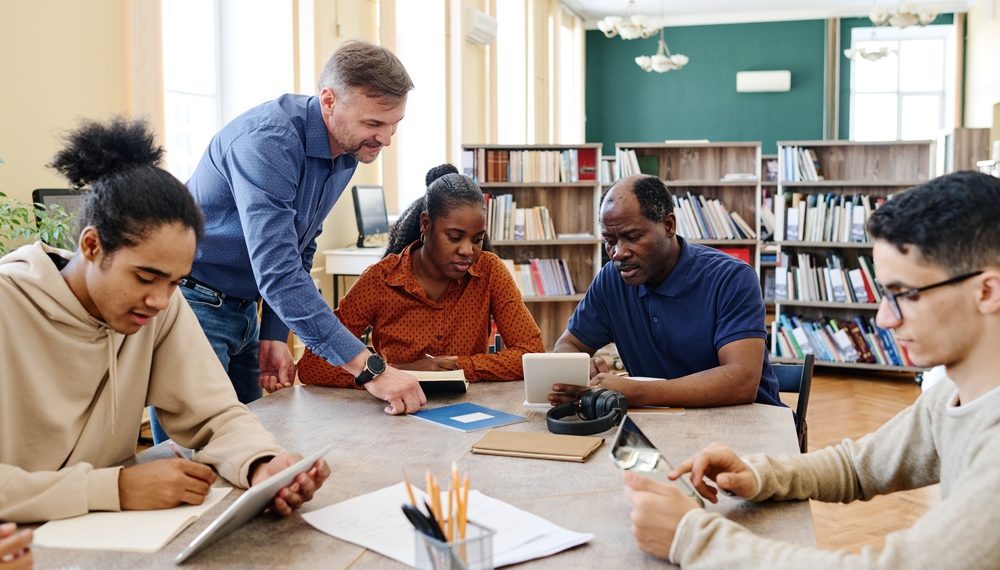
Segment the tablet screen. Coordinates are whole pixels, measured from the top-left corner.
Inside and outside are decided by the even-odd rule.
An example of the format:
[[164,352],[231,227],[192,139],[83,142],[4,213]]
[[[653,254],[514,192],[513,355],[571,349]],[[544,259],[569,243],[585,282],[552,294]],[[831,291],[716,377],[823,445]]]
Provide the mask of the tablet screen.
[[291,483],[298,474],[308,470],[314,462],[326,456],[332,448],[332,445],[326,445],[257,485],[253,486],[242,495],[188,545],[175,559],[175,564],[181,564],[193,555],[239,527],[267,508],[278,491]]
[[523,355],[522,359],[525,387],[525,405],[549,405],[548,398],[552,385],[558,383],[588,387],[590,371],[590,355],[586,353],[529,353]]

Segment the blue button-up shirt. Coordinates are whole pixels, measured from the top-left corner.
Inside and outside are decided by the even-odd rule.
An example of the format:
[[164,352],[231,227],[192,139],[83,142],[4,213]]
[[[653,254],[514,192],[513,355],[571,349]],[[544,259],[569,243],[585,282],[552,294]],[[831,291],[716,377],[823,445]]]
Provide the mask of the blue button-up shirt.
[[[720,366],[718,351],[728,343],[745,338],[766,338],[764,318],[765,308],[756,272],[751,267],[734,257],[702,245],[689,243],[678,237],[681,249],[678,261],[665,280],[656,287],[632,286],[625,283],[612,263],[605,264],[569,320],[568,330],[587,347],[598,349],[611,342],[615,343],[624,365],[630,375],[660,378],[678,378]],[[780,406],[777,378],[765,352],[756,402]]]
[[235,298],[264,300],[260,339],[285,341],[290,327],[312,351],[337,365],[349,361],[363,350],[365,346],[338,321],[315,287],[310,274],[318,236],[324,220],[352,177],[358,162],[347,154],[332,158],[327,130],[323,121],[318,98],[300,95],[285,95],[241,114],[215,135],[187,186],[205,215],[205,237],[199,245],[191,276]]

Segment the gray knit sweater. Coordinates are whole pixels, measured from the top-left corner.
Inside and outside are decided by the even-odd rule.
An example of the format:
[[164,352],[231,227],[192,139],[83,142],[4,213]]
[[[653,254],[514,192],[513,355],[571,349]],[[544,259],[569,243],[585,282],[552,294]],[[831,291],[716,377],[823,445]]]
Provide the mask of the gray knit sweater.
[[910,528],[887,535],[883,550],[865,546],[859,554],[800,546],[760,537],[718,514],[698,509],[684,516],[671,551],[672,561],[686,568],[806,568],[810,570],[857,568],[914,569],[925,568],[1000,569],[1000,386],[968,404],[957,406],[957,388],[946,378],[878,430],[857,441],[845,440],[839,445],[803,455],[774,457],[757,455],[747,458],[761,479],[753,501],[815,499],[828,502],[866,500],[878,495],[940,483],[942,499]]

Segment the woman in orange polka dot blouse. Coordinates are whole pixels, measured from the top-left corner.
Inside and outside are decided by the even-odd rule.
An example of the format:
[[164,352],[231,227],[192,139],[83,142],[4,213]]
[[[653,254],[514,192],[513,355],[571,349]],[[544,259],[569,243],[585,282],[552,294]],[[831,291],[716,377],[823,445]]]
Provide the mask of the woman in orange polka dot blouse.
[[[521,358],[524,353],[544,351],[540,331],[526,308],[511,275],[497,256],[489,251],[483,193],[472,180],[454,171],[434,179],[443,167],[428,172],[429,186],[426,193],[404,212],[393,229],[385,257],[365,271],[343,299],[335,313],[342,323],[357,336],[372,326],[372,345],[390,364],[402,370],[441,370],[462,369],[468,381],[523,380]],[[307,350],[297,366],[302,383],[347,387],[354,386],[353,377]],[[487,354],[491,315],[506,346],[497,354]]]

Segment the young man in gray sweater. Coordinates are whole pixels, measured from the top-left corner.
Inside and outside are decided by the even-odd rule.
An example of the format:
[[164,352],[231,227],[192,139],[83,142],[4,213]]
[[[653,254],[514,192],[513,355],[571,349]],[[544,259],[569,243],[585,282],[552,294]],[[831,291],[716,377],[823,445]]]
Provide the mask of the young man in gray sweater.
[[705,511],[672,486],[626,472],[626,493],[633,506],[633,532],[640,549],[684,567],[711,568],[757,567],[764,568],[1000,568],[1000,362],[1000,179],[973,172],[960,172],[940,177],[897,196],[871,215],[868,226],[882,299],[877,316],[877,325],[889,329],[918,366],[945,365],[948,377],[923,394],[916,402],[869,436],[803,455],[775,457],[757,455],[741,458],[723,445],[710,446],[678,466],[669,476],[675,479],[689,472],[697,491],[714,503],[719,489],[751,501],[812,499],[845,502],[941,483],[942,499],[910,528],[888,535],[881,550],[866,546],[857,554],[794,545],[753,535],[750,531],[718,514]]

